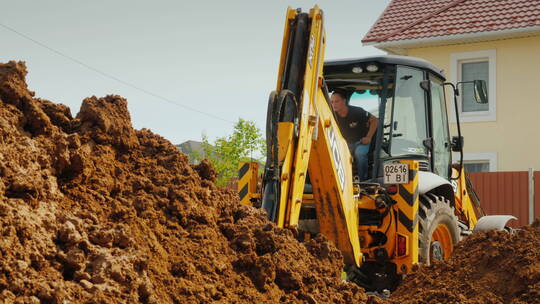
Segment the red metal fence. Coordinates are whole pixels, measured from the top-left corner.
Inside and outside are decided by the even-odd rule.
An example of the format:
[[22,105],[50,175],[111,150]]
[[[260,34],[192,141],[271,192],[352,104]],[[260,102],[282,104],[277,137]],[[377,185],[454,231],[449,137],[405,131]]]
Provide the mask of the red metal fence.
[[[529,173],[526,171],[513,171],[511,172],[473,172],[469,173],[473,186],[480,199],[483,210],[489,215],[513,215],[519,219],[516,221],[510,221],[509,225],[513,227],[519,227],[529,224]],[[534,171],[534,218],[540,219],[540,171]],[[231,183],[225,187],[232,190],[237,190],[237,180],[231,180]]]
[[535,203],[534,204],[535,215],[534,218],[536,219],[540,219],[540,171],[536,171],[535,173],[534,171],[534,195],[535,193],[534,199]]
[[[517,216],[518,220],[509,222],[510,226],[517,227],[529,224],[529,174],[526,170],[516,172],[477,172],[469,173],[473,186],[479,197],[481,202],[481,206],[487,215],[505,214]],[[535,188],[535,218],[540,218],[540,171],[534,172]]]

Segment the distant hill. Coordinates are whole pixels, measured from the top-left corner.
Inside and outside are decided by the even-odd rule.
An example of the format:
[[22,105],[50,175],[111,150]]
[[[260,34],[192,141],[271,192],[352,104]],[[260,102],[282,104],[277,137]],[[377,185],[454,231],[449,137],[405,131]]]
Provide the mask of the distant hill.
[[193,158],[196,153],[204,159],[205,155],[203,148],[202,150],[202,142],[198,141],[189,140],[175,146],[182,152],[188,155],[190,164],[191,163],[195,163],[195,161]]

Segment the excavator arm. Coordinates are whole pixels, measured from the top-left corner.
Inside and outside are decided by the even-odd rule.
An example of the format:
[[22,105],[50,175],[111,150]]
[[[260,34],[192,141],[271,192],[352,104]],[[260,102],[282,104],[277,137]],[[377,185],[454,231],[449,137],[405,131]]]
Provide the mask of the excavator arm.
[[280,227],[297,227],[304,197],[306,178],[309,175],[320,232],[336,244],[343,254],[347,264],[359,266],[362,259],[358,234],[358,209],[354,198],[352,180],[352,159],[345,141],[341,135],[333,114],[323,76],[325,37],[322,11],[316,6],[306,13],[291,8],[287,10],[277,86],[277,90],[271,93],[268,106],[267,125],[267,158],[263,182],[262,207],[267,211],[269,219],[273,221]]

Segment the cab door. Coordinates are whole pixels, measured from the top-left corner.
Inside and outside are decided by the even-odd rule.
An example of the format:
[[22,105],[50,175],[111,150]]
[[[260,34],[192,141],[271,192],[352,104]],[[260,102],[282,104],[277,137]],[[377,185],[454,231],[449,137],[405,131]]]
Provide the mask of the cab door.
[[435,76],[431,75],[429,77],[431,92],[432,125],[433,151],[434,173],[448,180],[449,176],[451,163],[451,143],[449,133],[446,105],[443,81]]

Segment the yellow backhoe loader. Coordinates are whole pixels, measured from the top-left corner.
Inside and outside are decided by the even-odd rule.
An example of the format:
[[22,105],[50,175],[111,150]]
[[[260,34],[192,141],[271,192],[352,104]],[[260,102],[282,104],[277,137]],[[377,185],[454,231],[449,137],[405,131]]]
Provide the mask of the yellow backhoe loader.
[[[295,229],[303,240],[321,232],[340,249],[343,255],[348,279],[371,291],[394,290],[403,275],[409,273],[415,264],[449,258],[456,242],[476,229],[502,229],[511,216],[485,217],[462,165],[463,142],[457,117],[458,136],[450,137],[446,110],[445,87],[452,88],[456,107],[457,85],[447,83],[441,70],[425,60],[401,56],[381,56],[324,62],[325,36],[323,13],[317,6],[306,13],[292,7],[287,10],[276,90],[269,95],[266,131],[267,153],[260,191],[256,191],[258,181],[256,164],[245,163],[240,166],[239,193],[242,203],[266,209],[269,219],[279,226]],[[367,180],[359,181],[353,165],[354,160],[342,135],[331,107],[329,94],[336,90],[348,92],[351,105],[360,106],[378,119],[378,125],[370,147]],[[487,102],[485,81],[470,82],[478,102]],[[451,157],[452,150],[461,154],[460,161],[452,166]]]

